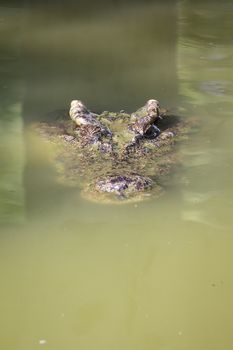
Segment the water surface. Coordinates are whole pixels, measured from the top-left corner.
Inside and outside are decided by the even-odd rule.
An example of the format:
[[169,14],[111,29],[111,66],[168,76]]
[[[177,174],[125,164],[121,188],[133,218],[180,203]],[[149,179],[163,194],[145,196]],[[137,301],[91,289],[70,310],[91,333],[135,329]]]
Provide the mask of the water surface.
[[[64,11],[61,5],[53,11],[48,7],[0,7],[0,72],[1,76],[0,91],[0,218],[1,224],[0,243],[1,277],[0,300],[0,341],[3,350],[57,349],[137,349],[210,350],[231,349],[233,345],[232,327],[233,289],[232,267],[233,224],[232,213],[233,205],[232,106],[233,78],[232,23],[233,7],[231,2],[192,4],[187,1],[163,3],[149,1],[135,4],[120,3],[89,10],[85,6]],[[179,151],[183,158],[183,167],[171,180],[169,191],[159,200],[117,206],[92,203],[82,198],[78,186],[76,191],[57,182],[56,171],[51,163],[47,146],[40,140],[28,136],[27,125],[34,120],[40,120],[46,113],[67,107],[72,98],[80,98],[96,111],[125,109],[133,112],[149,98],[158,98],[163,105],[184,116],[198,116],[201,121],[200,130],[181,146]]]

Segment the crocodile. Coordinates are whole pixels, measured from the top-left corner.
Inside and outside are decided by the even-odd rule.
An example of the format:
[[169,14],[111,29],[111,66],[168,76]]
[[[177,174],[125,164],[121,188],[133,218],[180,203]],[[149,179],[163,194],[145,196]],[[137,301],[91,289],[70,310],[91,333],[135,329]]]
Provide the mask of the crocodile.
[[145,105],[133,113],[128,113],[123,110],[119,112],[111,112],[105,111],[99,114],[90,111],[81,100],[72,100],[68,114],[64,116],[57,116],[55,121],[46,121],[38,123],[36,128],[43,137],[55,146],[54,163],[58,174],[58,178],[63,184],[81,188],[81,193],[86,199],[101,203],[124,203],[141,201],[153,197],[160,197],[165,191],[168,175],[173,173],[176,166],[181,163],[180,155],[176,146],[177,142],[186,139],[191,131],[195,129],[195,123],[190,119],[178,117],[170,114],[165,108],[161,108],[160,103],[154,99],[149,99]]

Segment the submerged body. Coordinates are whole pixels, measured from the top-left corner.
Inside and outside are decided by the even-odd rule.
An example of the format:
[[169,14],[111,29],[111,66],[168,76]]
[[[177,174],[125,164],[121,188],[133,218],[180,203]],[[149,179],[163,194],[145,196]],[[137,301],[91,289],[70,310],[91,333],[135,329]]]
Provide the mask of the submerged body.
[[191,128],[191,122],[183,121],[176,117],[169,116],[161,109],[158,101],[151,99],[141,108],[131,115],[124,112],[115,113],[111,112],[104,112],[98,115],[89,111],[81,101],[77,100],[72,101],[69,113],[71,120],[60,119],[53,123],[40,123],[39,130],[46,138],[54,144],[59,146],[56,152],[56,159],[55,163],[59,173],[59,177],[64,183],[82,187],[82,193],[88,198],[96,201],[109,202],[119,202],[138,201],[149,197],[153,194],[157,196],[163,192],[163,181],[179,161],[179,157],[174,147],[175,142],[183,138]]

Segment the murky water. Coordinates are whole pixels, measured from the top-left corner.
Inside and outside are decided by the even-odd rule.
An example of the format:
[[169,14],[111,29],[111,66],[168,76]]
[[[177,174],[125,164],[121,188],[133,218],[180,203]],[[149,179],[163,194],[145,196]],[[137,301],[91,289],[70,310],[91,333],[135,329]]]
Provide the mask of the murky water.
[[[0,231],[0,273],[1,277],[0,300],[0,347],[5,350],[62,349],[131,349],[216,350],[233,348],[233,298],[232,250],[233,242],[233,156],[232,152],[233,140],[232,98],[233,88],[233,6],[231,2],[211,3],[180,1],[171,3],[139,2],[133,4],[120,1],[114,5],[73,8],[63,11],[62,6],[55,8],[35,7],[15,8],[0,7],[0,100]],[[201,130],[182,146],[183,166],[166,195],[158,200],[120,206],[95,204],[84,200],[79,193],[57,183],[55,171],[42,141],[29,138],[25,130],[29,121],[37,120],[46,113],[66,107],[72,98],[80,98],[96,111],[125,109],[131,111],[139,107],[149,98],[158,98],[162,104],[183,115],[201,117]]]

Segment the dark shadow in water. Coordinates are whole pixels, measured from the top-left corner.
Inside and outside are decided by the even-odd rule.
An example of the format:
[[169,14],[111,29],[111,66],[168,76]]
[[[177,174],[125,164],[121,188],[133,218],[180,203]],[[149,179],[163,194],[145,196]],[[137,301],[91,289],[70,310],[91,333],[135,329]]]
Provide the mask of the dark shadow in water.
[[39,118],[45,114],[54,110],[67,107],[72,99],[78,98],[84,101],[94,111],[125,109],[129,111],[137,110],[148,98],[157,98],[164,104],[174,105],[177,98],[176,53],[176,14],[176,4],[169,5],[148,1],[142,5],[129,2],[121,2],[121,6],[106,7],[100,3],[95,13],[91,5],[92,15],[85,16],[84,9],[82,17],[79,11],[70,12],[70,19],[62,13],[62,4],[60,11],[55,9],[51,13],[42,7],[41,11],[36,8],[30,10],[25,28],[24,55],[25,61],[24,68],[26,83],[26,89],[24,105],[24,116],[27,121]]

